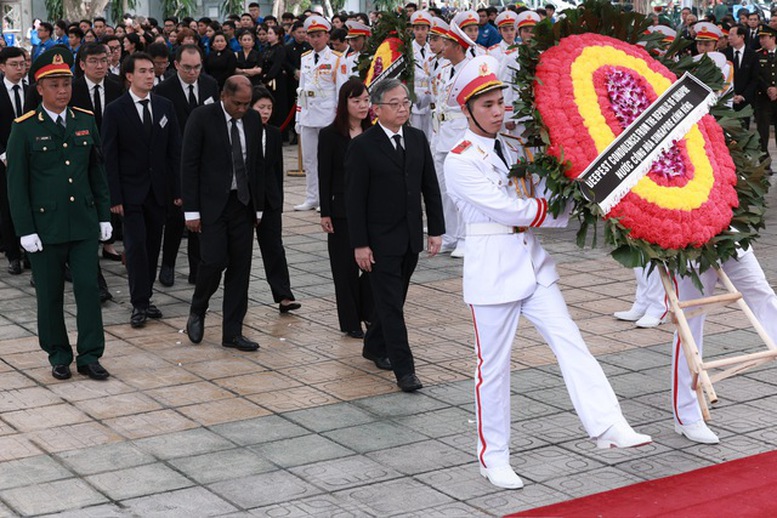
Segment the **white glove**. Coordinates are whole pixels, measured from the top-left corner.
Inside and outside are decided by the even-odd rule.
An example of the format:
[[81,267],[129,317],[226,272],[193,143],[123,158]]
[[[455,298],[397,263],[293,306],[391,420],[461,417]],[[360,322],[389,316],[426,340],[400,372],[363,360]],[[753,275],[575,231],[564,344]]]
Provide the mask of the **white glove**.
[[297,135],[299,135],[301,132],[301,125],[298,123],[296,123],[294,127],[294,130]]
[[21,245],[25,251],[29,253],[33,253],[38,252],[43,250],[43,246],[41,241],[37,233],[36,233],[20,237],[20,241]]
[[100,222],[99,225],[100,228],[99,239],[100,242],[106,241],[111,238],[112,232],[112,226],[110,222]]

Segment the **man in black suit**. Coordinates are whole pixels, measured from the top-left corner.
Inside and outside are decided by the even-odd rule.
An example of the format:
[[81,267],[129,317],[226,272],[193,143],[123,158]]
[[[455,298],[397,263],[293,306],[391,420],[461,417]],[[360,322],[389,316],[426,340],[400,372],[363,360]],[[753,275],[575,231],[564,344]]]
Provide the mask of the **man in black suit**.
[[225,273],[223,308],[222,345],[244,351],[256,351],[260,346],[242,335],[242,329],[248,303],[248,287],[250,275],[254,225],[261,220],[264,203],[264,188],[262,146],[263,130],[259,114],[251,109],[252,89],[250,81],[245,76],[231,76],[225,83],[220,102],[198,108],[190,115],[184,134],[181,168],[183,201],[187,228],[191,232],[200,234],[201,258],[186,331],[193,344],[202,342],[204,331],[204,319],[211,296],[217,291],[224,269]]
[[130,323],[134,327],[142,327],[148,318],[157,319],[162,317],[160,310],[150,302],[156,271],[167,207],[171,200],[180,205],[180,168],[181,136],[174,109],[170,101],[160,96],[151,94],[154,78],[153,61],[148,54],[140,52],[129,55],[122,65],[122,72],[130,86],[129,91],[106,108],[102,128],[103,147],[111,196],[111,211],[124,217],[124,242],[131,300],[133,308]]
[[759,35],[760,17],[757,12],[753,12],[748,15],[747,21],[746,44],[749,47],[753,50],[759,50],[761,46]]
[[[733,107],[737,112],[748,106],[752,106],[754,102],[758,81],[759,65],[756,53],[744,43],[747,32],[747,28],[740,23],[731,27],[728,37],[729,45],[724,51],[725,58],[734,64],[734,88]],[[743,127],[748,128],[750,119],[743,119]]]
[[[174,62],[176,73],[162,82],[155,88],[154,93],[169,99],[173,104],[182,135],[191,111],[198,106],[215,103],[219,101],[218,84],[216,80],[202,72],[202,56],[198,45],[187,44],[177,48]],[[173,205],[169,209],[165,227],[162,251],[162,262],[159,274],[159,280],[161,284],[168,287],[173,285],[175,264],[184,228],[184,218],[181,208]],[[198,237],[197,233],[190,233],[187,242],[187,249],[189,264],[189,284],[195,284],[200,255]]]
[[410,392],[423,388],[416,374],[403,314],[403,307],[412,274],[423,246],[422,196],[426,209],[428,232],[428,254],[433,257],[439,251],[445,229],[440,191],[428,142],[423,132],[405,125],[409,119],[411,102],[407,88],[398,79],[383,80],[371,89],[370,96],[379,122],[352,140],[345,158],[346,185],[345,190],[346,211],[356,262],[362,270],[369,272],[376,313],[365,337],[363,356],[374,361],[379,368],[392,367],[401,391]]
[[3,86],[0,90],[0,235],[2,239],[2,244],[9,262],[8,271],[11,275],[18,275],[22,273],[21,248],[13,226],[10,209],[7,188],[6,165],[6,148],[13,120],[24,114],[23,103],[26,88],[22,81],[26,71],[25,58],[24,52],[20,48],[14,47],[5,47],[0,52],[0,70],[3,74]]

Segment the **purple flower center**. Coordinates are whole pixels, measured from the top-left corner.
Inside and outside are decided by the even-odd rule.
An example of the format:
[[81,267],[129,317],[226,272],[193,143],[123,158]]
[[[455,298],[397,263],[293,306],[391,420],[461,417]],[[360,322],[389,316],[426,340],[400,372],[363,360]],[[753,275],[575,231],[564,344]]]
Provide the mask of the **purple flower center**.
[[[642,113],[648,108],[651,104],[639,82],[631,74],[613,67],[607,75],[606,86],[608,95],[612,108],[621,127],[625,129]],[[653,163],[650,172],[668,179],[680,176],[685,173],[685,167],[679,149],[675,144],[661,154]]]

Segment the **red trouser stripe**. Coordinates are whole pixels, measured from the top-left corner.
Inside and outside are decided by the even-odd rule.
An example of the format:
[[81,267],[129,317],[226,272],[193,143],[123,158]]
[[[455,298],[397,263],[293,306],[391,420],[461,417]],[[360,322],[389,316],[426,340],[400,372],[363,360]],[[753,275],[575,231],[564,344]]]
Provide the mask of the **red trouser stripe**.
[[482,409],[481,405],[480,388],[483,382],[482,372],[481,371],[483,360],[479,335],[474,309],[470,304],[475,335],[475,340],[477,359],[476,384],[475,388],[477,405],[477,423],[478,433],[482,446],[481,450],[478,455],[481,465],[485,468],[489,467],[485,464],[484,456],[486,448],[486,443],[483,431]]

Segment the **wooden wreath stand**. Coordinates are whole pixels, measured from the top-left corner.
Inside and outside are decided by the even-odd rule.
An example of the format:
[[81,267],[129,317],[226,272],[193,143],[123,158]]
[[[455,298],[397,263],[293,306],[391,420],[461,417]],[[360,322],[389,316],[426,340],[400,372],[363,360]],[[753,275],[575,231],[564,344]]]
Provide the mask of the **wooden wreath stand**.
[[[696,392],[705,421],[711,419],[707,402],[714,405],[718,399],[713,387],[713,383],[727,378],[773,360],[777,357],[777,347],[723,270],[719,267],[715,267],[715,272],[727,293],[679,302],[673,282],[664,266],[657,267],[668,301],[668,309],[676,326],[682,349],[692,375],[692,386]],[[705,362],[702,359],[688,325],[688,319],[707,312],[715,308],[725,306],[735,302],[765,344],[768,350]],[[713,369],[725,369],[711,375],[707,372]]]
[[291,169],[287,170],[287,176],[294,177],[303,177],[307,175],[303,167],[301,147],[301,142],[302,138],[301,134],[297,134],[297,169]]

